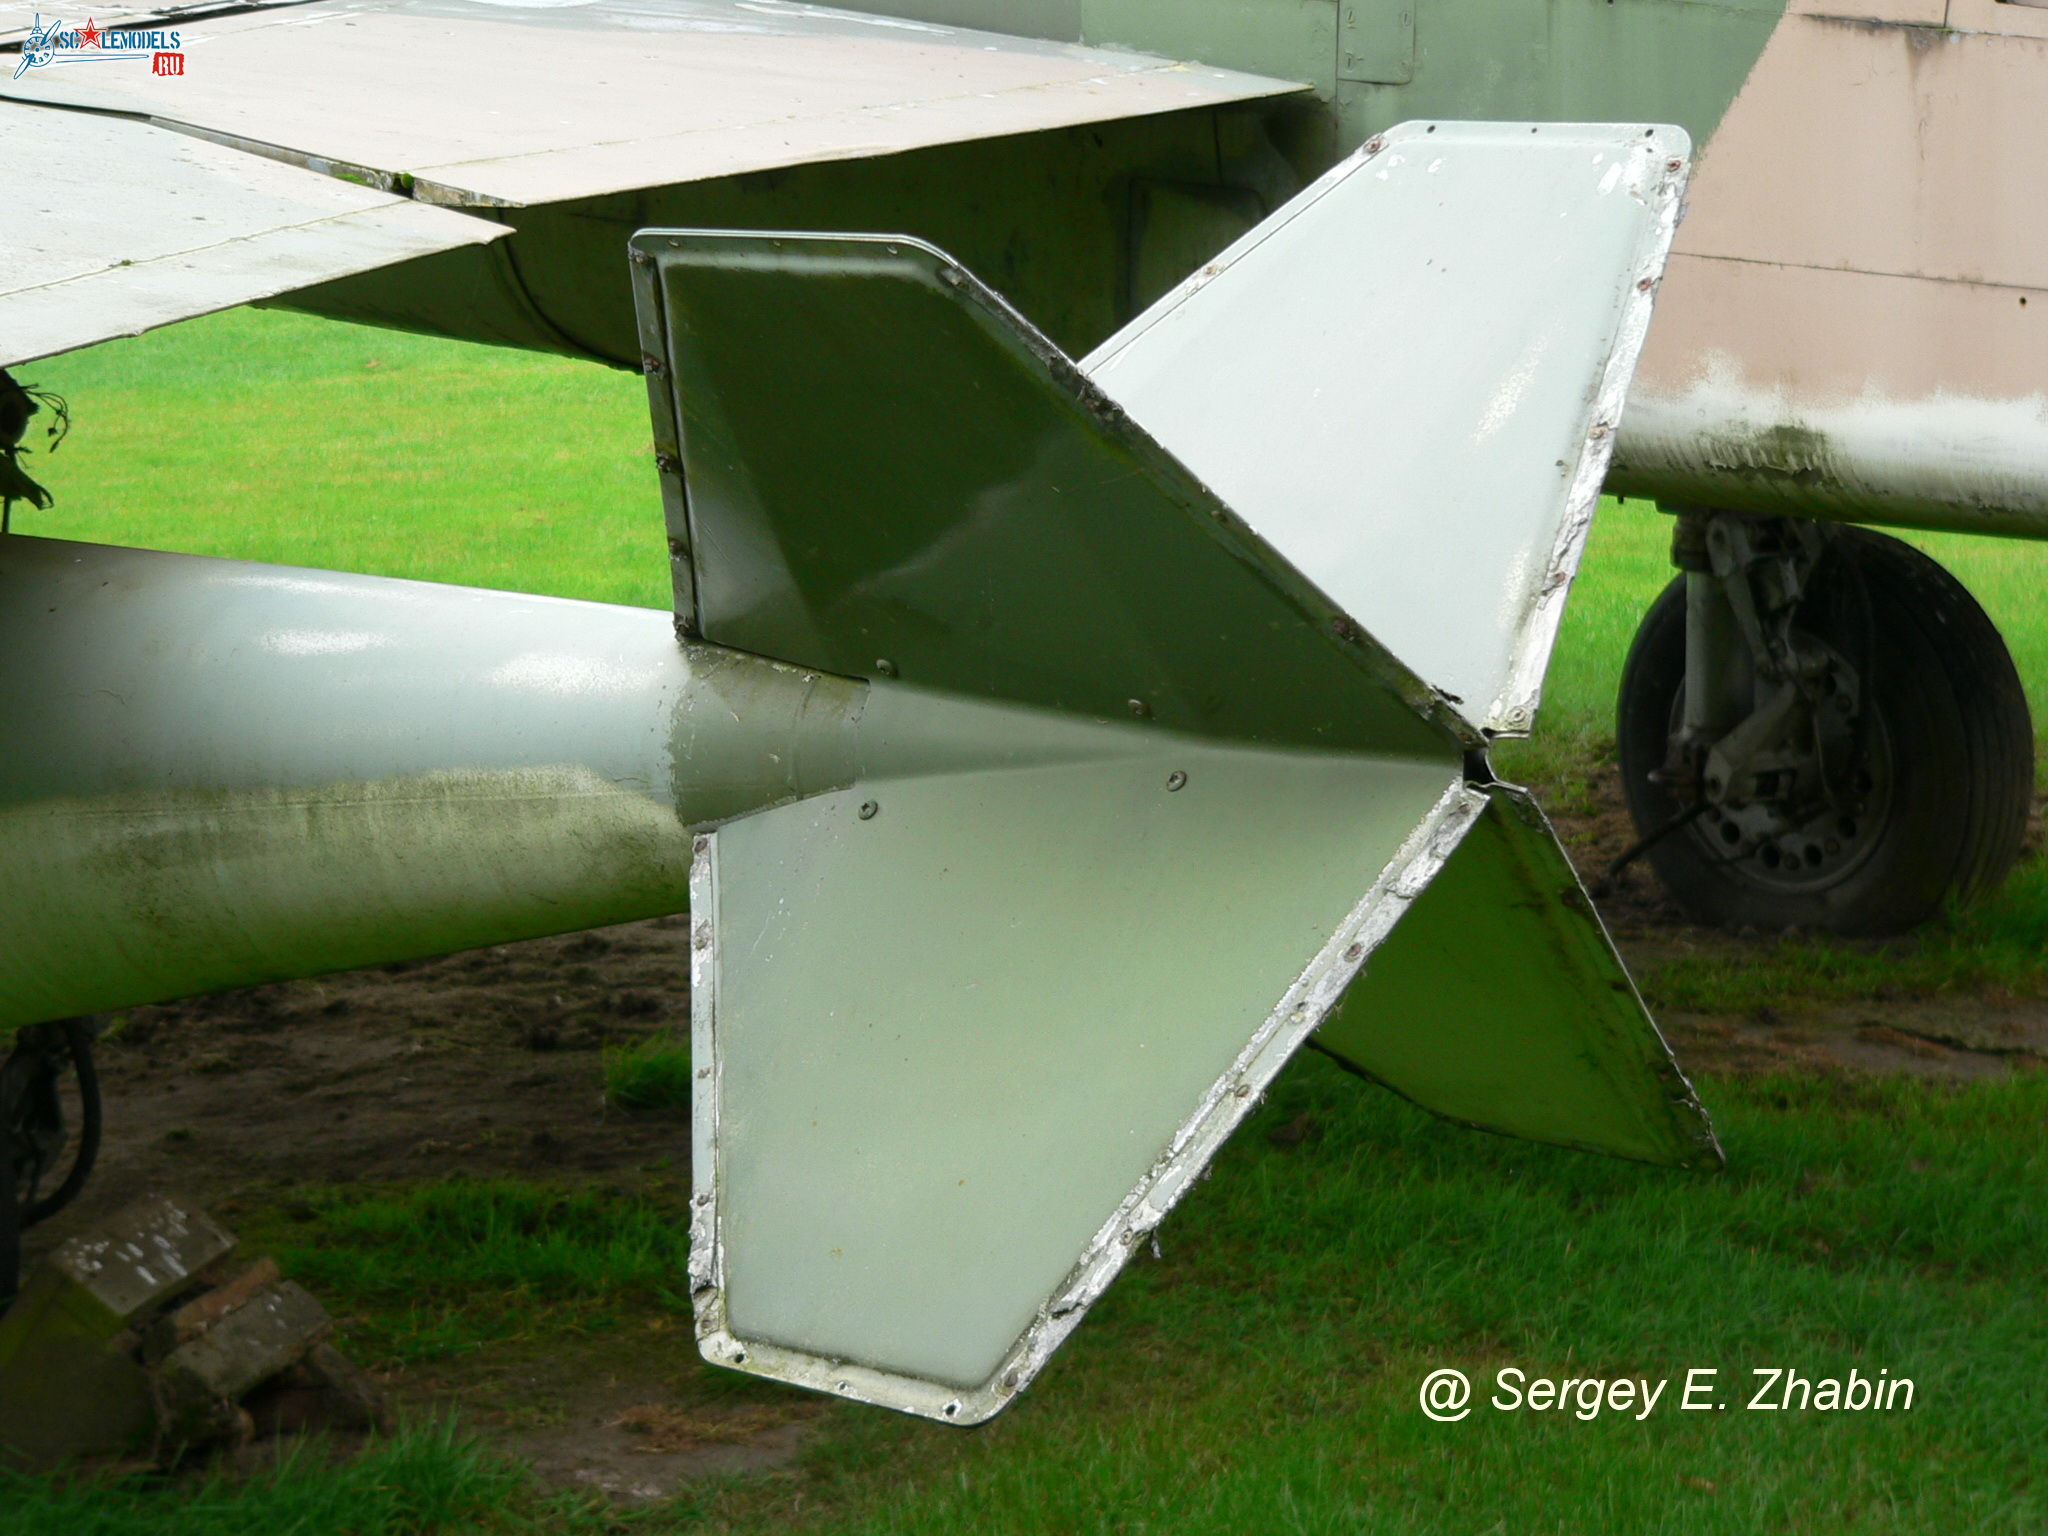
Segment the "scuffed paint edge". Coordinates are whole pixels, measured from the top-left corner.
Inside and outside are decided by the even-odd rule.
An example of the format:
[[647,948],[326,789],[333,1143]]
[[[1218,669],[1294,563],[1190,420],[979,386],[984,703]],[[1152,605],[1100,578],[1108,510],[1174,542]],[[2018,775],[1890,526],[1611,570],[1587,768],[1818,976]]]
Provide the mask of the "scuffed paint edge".
[[668,322],[658,263],[638,233],[629,242],[629,275],[635,303],[636,330],[650,411],[653,456],[662,499],[671,577],[672,607],[679,639],[699,633],[694,553],[695,543],[683,474],[682,413],[673,385],[673,365],[668,353]]
[[[1682,212],[1692,149],[1690,137],[1680,127],[1646,126],[1642,139],[1630,146],[1639,172],[1620,193],[1642,200],[1655,214],[1625,275],[1613,346],[1591,395],[1578,463],[1572,467],[1561,522],[1512,644],[1508,675],[1498,697],[1472,722],[1437,689],[1427,689],[1431,707],[1417,710],[1433,720],[1448,716],[1459,736],[1471,743],[1474,729],[1490,736],[1525,736],[1531,731],[1568,591],[1579,564],[1611,456],[1622,411],[1649,328],[1656,287],[1661,280]],[[1376,135],[1309,185],[1279,213],[1254,227],[1081,360],[1080,373],[1093,378],[1150,329],[1167,320],[1180,305],[1381,153],[1422,139],[1435,125],[1420,118]],[[1564,132],[1589,125],[1544,122],[1533,127]]]
[[1635,152],[1643,169],[1627,191],[1652,205],[1656,216],[1627,275],[1614,341],[1592,398],[1587,429],[1567,492],[1564,512],[1541,578],[1522,618],[1505,684],[1479,723],[1494,736],[1525,737],[1533,727],[1546,672],[1571,583],[1577,572],[1615,443],[1629,388],[1650,326],[1656,289],[1662,278],[1679,221],[1689,172],[1691,141],[1681,128],[1649,128]]
[[1835,401],[1802,399],[1780,384],[1749,380],[1736,356],[1716,352],[1701,359],[1696,380],[1683,391],[1638,392],[1630,407],[1612,471],[1613,485],[1624,493],[1754,512],[2015,537],[2048,538],[2048,390],[2009,399],[1942,390],[1925,396],[1893,397],[1869,387],[1854,398]]
[[716,1076],[719,1059],[716,1047],[716,833],[707,832],[695,836],[689,883],[690,920],[689,955],[691,998],[690,1051],[692,1070],[692,1190],[688,1276],[701,1346],[708,1326],[723,1332],[723,1263],[717,1236],[717,1159],[720,1086]]
[[709,1362],[830,1394],[958,1425],[976,1424],[994,1416],[1030,1383],[1131,1257],[1198,1178],[1290,1058],[1333,1008],[1403,912],[1438,873],[1489,803],[1489,795],[1459,779],[1451,784],[1250,1038],[1233,1063],[1209,1088],[1151,1168],[1085,1247],[1075,1265],[988,1380],[970,1390],[736,1337],[726,1324],[717,1160],[720,1085],[716,1022],[717,925],[716,833],[697,837],[691,877],[692,1042],[694,1081],[690,1280],[700,1352]]

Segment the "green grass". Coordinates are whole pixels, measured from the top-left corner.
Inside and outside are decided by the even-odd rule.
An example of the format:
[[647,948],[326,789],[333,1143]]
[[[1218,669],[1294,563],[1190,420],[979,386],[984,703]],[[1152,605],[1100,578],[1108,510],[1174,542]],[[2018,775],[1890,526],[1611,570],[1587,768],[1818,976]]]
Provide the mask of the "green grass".
[[1754,941],[1731,951],[1685,955],[1660,962],[1645,979],[1644,991],[1655,1008],[1710,1013],[1749,1013],[1763,1003],[1782,1010],[1788,1003],[1874,1001],[1974,994],[2019,998],[2048,996],[2048,861],[2037,855],[2022,864],[1994,896],[1897,940],[1865,943],[1798,937]]
[[73,431],[54,454],[37,453],[28,466],[59,498],[48,513],[15,508],[16,532],[667,607],[669,575],[642,381],[589,364],[246,309],[27,366],[19,376],[63,392],[73,405]]
[[[1297,1064],[1162,1234],[1162,1257],[1135,1264],[1018,1407],[987,1428],[964,1433],[842,1404],[826,1412],[801,1470],[696,1489],[634,1529],[896,1533],[1124,1531],[1259,1532],[2039,1532],[2048,1513],[2048,1330],[2042,1327],[2040,1276],[2048,1271],[2048,1073],[1979,1085],[1767,1079],[1710,1084],[1709,1100],[1733,1159],[1721,1176],[1688,1176],[1488,1137],[1450,1127],[1309,1057]],[[317,1244],[279,1250],[336,1309],[367,1317],[349,1347],[401,1340],[421,1290],[446,1306],[442,1327],[488,1339],[521,1304],[535,1307],[528,1345],[579,1336],[578,1297],[626,1331],[684,1308],[659,1276],[682,1243],[663,1249],[661,1204],[624,1198],[594,1224],[590,1206],[550,1188],[429,1185],[324,1196]],[[1425,1422],[1413,1397],[1427,1371],[1454,1365],[1483,1383],[1508,1364],[1534,1375],[1681,1377],[1690,1366],[1719,1366],[1732,1407],[1716,1413],[1661,1409],[1646,1422],[1478,1411],[1460,1425]],[[1916,1383],[1913,1410],[1891,1414],[1747,1413],[1735,1393],[1755,1366],[1790,1366],[1811,1377],[1886,1370]],[[168,1501],[163,1536],[212,1531]],[[705,1376],[680,1329],[665,1336],[678,1368]],[[564,1536],[603,1529],[594,1516],[561,1515]],[[466,1514],[432,1530],[498,1530]],[[616,1280],[573,1254],[579,1248],[618,1266]]]
[[666,1200],[586,1186],[455,1180],[390,1192],[310,1187],[237,1222],[244,1244],[274,1254],[288,1273],[355,1310],[359,1343],[391,1363],[442,1359],[489,1344],[549,1336],[611,1333],[623,1316],[653,1309],[687,1313],[688,1212],[683,1189]]
[[445,1425],[415,1429],[381,1443],[352,1461],[334,1465],[305,1452],[247,1480],[221,1475],[178,1483],[138,1475],[79,1482],[0,1475],[0,1527],[10,1536],[421,1536],[454,1531],[526,1532],[559,1530],[582,1515],[574,1501],[542,1498],[520,1468],[493,1456]]
[[657,1038],[606,1053],[604,1065],[606,1097],[610,1103],[625,1110],[687,1109],[692,1097],[691,1059],[687,1048]]

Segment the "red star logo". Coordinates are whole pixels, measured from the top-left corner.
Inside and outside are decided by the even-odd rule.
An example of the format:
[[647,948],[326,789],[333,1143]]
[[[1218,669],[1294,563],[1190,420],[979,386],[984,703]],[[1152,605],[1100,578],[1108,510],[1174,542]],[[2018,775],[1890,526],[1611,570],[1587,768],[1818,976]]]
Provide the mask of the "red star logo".
[[96,26],[91,17],[79,33],[81,47],[100,47],[100,30]]

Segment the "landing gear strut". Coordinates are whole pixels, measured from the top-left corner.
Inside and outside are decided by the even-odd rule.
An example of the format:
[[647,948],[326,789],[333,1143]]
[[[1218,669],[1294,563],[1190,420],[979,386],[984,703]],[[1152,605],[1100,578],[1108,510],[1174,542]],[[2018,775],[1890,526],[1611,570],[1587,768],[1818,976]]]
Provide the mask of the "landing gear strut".
[[1861,529],[1689,508],[1678,514],[1672,557],[1681,572],[1646,614],[1623,670],[1617,736],[1625,796],[1638,830],[1652,841],[1646,854],[1669,893],[1697,920],[1729,927],[1808,928],[1859,936],[1899,932],[1932,916],[1952,893],[1966,896],[1997,884],[2018,853],[2032,790],[2032,727],[2016,670],[1995,628],[1971,596],[1942,567],[1901,541]]
[[[102,1112],[90,1027],[82,1020],[62,1020],[25,1026],[16,1033],[11,1052],[0,1064],[0,1311],[14,1298],[19,1284],[22,1232],[62,1210],[84,1188],[99,1147]],[[66,1119],[62,1086],[67,1072],[76,1079],[79,1103],[78,1137],[65,1168],[65,1155],[72,1138]]]

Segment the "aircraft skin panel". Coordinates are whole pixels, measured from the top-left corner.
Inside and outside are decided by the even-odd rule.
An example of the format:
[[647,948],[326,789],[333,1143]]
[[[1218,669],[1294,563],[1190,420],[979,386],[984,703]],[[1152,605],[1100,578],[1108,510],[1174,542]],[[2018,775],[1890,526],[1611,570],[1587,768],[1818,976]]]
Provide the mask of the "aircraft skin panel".
[[[0,367],[31,360],[431,253],[493,240],[508,232],[501,226],[134,121],[0,103],[0,153],[17,216],[0,225]],[[90,175],[65,174],[64,167],[90,167]]]
[[[990,1417],[1021,1389],[1182,1195],[1457,840],[1485,798],[1457,781],[1457,764],[1231,747],[1127,724],[1064,724],[1071,761],[1047,761],[1045,716],[876,684],[861,733],[974,735],[987,749],[984,765],[941,774],[881,768],[851,789],[732,822],[701,842],[693,888],[693,1057],[711,1069],[697,1104],[691,1286],[703,1351],[713,1361],[962,1425]],[[1006,737],[1024,765],[1002,763]]]
[[1566,587],[1576,568],[1675,224],[1689,146],[1682,130],[1593,125],[1418,123],[1380,135],[1277,215],[1212,260],[1082,362],[1084,371],[1268,542],[1446,696],[1474,727],[1509,736],[1529,732]]
[[2048,164],[2038,152],[2048,123],[2048,9],[1986,0],[1887,0],[1803,0],[1783,19],[1703,156],[1617,449],[1611,486],[1620,493],[1759,512],[2037,538],[2048,536]]
[[1717,1167],[1722,1160],[1709,1121],[1651,1018],[1548,822],[1526,790],[1497,783],[1487,787],[1487,809],[1317,1033],[1316,1043],[1339,1060],[1437,1114],[1477,1128],[1652,1163],[1695,1168]]
[[0,84],[0,95],[133,113],[394,177],[410,177],[413,196],[446,204],[529,205],[1273,96],[1300,89],[1292,82],[1143,55],[805,6],[768,9],[725,0],[614,1],[570,7],[436,0],[322,0],[184,24],[191,62],[182,77],[51,66]]
[[656,443],[679,442],[679,454],[664,457],[671,537],[692,566],[694,610],[683,615],[709,641],[832,671],[1247,740],[1413,754],[1478,743],[1433,692],[1262,542],[1000,299],[942,253],[907,237],[646,230],[634,238],[642,308],[666,366],[652,373]]
[[[180,16],[193,12],[223,9],[223,0],[174,0],[170,3],[150,3],[146,0],[116,0],[112,5],[95,2],[89,8],[92,17],[102,29],[151,28],[178,29]],[[0,49],[18,45],[33,33],[38,15],[47,23],[58,17],[36,11],[32,0],[29,4],[0,17]],[[294,0],[232,0],[252,7],[262,3],[291,4]],[[67,25],[78,20],[68,10],[58,13]],[[14,64],[10,61],[0,77],[12,73]]]

